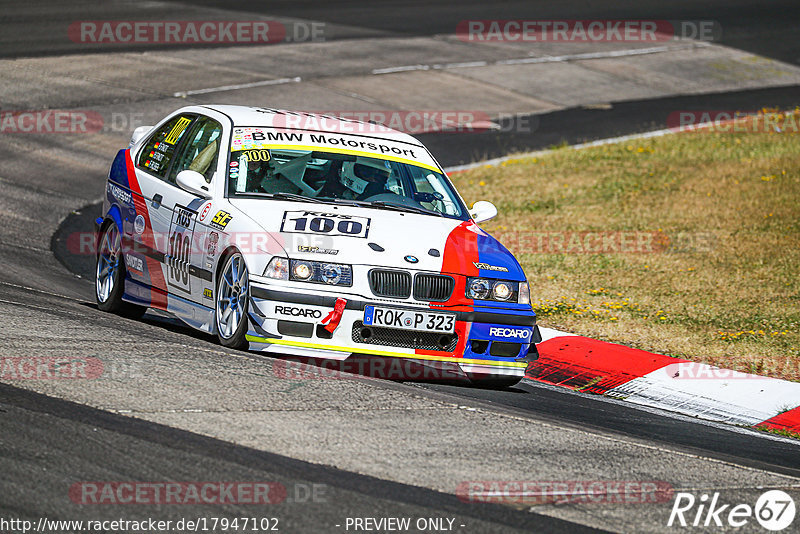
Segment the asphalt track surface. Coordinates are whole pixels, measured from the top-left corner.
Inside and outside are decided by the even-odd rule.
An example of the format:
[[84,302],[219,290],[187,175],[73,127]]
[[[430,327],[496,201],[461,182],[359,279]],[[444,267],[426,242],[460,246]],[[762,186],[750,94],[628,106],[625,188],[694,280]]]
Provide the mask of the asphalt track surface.
[[[447,493],[302,460],[124,415],[28,390],[16,385],[0,384],[0,516],[28,518],[118,518],[119,507],[75,507],[64,489],[77,480],[276,480],[295,493],[314,484],[325,484],[325,497],[314,503],[295,497],[274,510],[286,532],[337,531],[344,518],[372,516],[453,517],[465,532],[580,532],[592,529],[544,514],[491,504],[466,504]],[[16,163],[0,171],[6,217],[13,221],[0,235],[0,302],[4,307],[2,335],[6,355],[35,351],[37,341],[31,330],[55,337],[62,328],[66,345],[74,328],[141,336],[141,344],[174,343],[196,350],[197,365],[210,362],[209,350],[225,353],[212,339],[150,314],[139,323],[98,313],[94,307],[90,263],[64,253],[64,235],[89,229],[97,208],[72,190],[102,187],[102,175],[83,175],[79,166],[52,161],[48,167],[60,169],[58,184],[45,174],[27,175],[19,170],[17,144],[0,148],[0,159]],[[463,405],[568,431],[578,429],[603,437],[772,474],[800,476],[800,446],[750,430],[715,425],[525,381],[517,387],[504,391],[437,385],[370,381],[370,385],[390,395],[406,392],[431,401]],[[245,12],[261,9],[271,14],[348,24],[336,37],[341,39],[386,33],[418,36],[450,31],[459,20],[470,18],[573,18],[577,9],[582,17],[692,19],[710,18],[724,23],[726,44],[797,64],[800,56],[797,39],[790,38],[799,20],[797,2],[711,2],[698,7],[695,2],[616,2],[613,7],[576,2],[552,3],[512,2],[494,6],[488,3],[371,3],[367,10],[354,2],[331,2],[321,6],[308,2],[275,2],[264,5],[231,1],[194,3]],[[611,110],[571,109],[537,117],[539,135],[477,134],[467,143],[464,136],[429,135],[423,138],[444,165],[463,163],[473,158],[541,148],[564,141],[575,142],[662,127],[663,109],[702,109],[713,102],[716,107],[743,109],[765,105],[796,106],[799,90],[794,87],[616,104]],[[1,49],[3,56],[56,55],[80,51],[47,26],[64,23],[47,16],[48,2],[3,7]],[[202,507],[189,505],[124,512],[127,518],[156,516],[160,519],[217,515],[254,515],[247,506]],[[134,4],[85,3],[74,4],[72,18],[113,19],[142,13]],[[63,148],[62,141],[38,136],[26,147],[46,159]],[[149,4],[157,16],[188,19],[186,6],[164,2]],[[50,204],[82,209],[65,220],[54,235]],[[111,348],[106,339],[97,339],[85,349],[100,355]],[[133,398],[150,393],[123,387],[116,394]],[[527,450],[524,454],[547,457],[559,451]],[[130,358],[142,358],[138,346],[130,344]],[[272,359],[247,355],[250,362],[268,362]],[[630,531],[647,530],[643,524],[632,523]],[[108,146],[109,162],[115,147]],[[80,156],[86,147],[75,147]],[[51,246],[61,263],[53,259]]]
[[[554,2],[547,0],[515,0],[491,3],[480,0],[457,2],[437,0],[378,0],[365,3],[354,0],[336,0],[325,2],[310,0],[286,0],[263,2],[244,0],[196,0],[189,5],[178,2],[151,2],[147,3],[83,1],[63,3],[50,0],[41,0],[17,4],[11,9],[6,8],[0,23],[3,28],[1,55],[7,57],[86,52],[85,46],[64,39],[63,27],[73,20],[192,20],[201,7],[223,9],[231,14],[230,20],[242,19],[236,14],[262,14],[320,21],[341,25],[327,39],[341,39],[380,35],[399,35],[414,36],[453,33],[459,21],[493,19],[608,19],[709,20],[717,22],[723,29],[721,44],[800,65],[800,41],[797,36],[800,20],[800,4],[791,0],[756,2],[745,0],[713,0],[701,2],[690,0],[674,0],[669,2],[630,0],[608,2],[573,0]],[[132,49],[120,44],[119,51]]]
[[[668,445],[680,447],[692,453],[711,454],[717,459],[800,477],[800,451],[795,443],[761,439],[763,435],[747,430],[732,429],[727,425],[712,425],[698,423],[687,417],[677,417],[633,407],[621,401],[577,393],[561,388],[545,386],[527,379],[512,389],[499,390],[424,383],[414,384],[415,387],[468,399],[489,407],[501,408],[521,417],[538,417],[554,422],[592,428],[602,431],[611,431]],[[90,231],[94,220],[99,214],[101,206],[91,205],[67,217],[53,237],[52,246],[56,257],[71,271],[88,280],[92,279],[94,264],[92,257],[69,254],[66,241],[68,236],[78,232]],[[164,322],[164,328],[174,328],[174,322]]]
[[[161,480],[225,480],[278,482],[286,489],[286,500],[257,511],[260,517],[278,517],[279,530],[292,532],[337,531],[347,517],[451,517],[471,532],[597,532],[592,528],[495,504],[473,505],[462,502],[454,496],[304,462],[235,445],[164,426],[120,416],[0,384],[0,411],[5,437],[3,459],[3,494],[17,496],[13,503],[3,500],[2,513],[35,520],[43,515],[50,518],[78,518],[82,516],[65,496],[61,481],[79,469],[87,481],[102,481],[124,477],[136,479],[157,473]],[[205,517],[254,517],[252,508],[246,505],[198,506],[189,504],[148,513],[126,515],[126,519],[137,520],[155,516],[160,520]],[[92,511],[91,519],[116,519],[120,517],[120,509]],[[39,470],[24,472],[24,465],[35,463]]]

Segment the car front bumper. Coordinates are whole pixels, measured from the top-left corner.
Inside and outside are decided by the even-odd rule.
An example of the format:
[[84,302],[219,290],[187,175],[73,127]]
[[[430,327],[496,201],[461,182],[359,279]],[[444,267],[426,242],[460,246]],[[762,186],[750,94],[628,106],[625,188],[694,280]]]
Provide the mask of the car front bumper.
[[[247,336],[251,349],[300,357],[344,361],[364,360],[373,357],[402,359],[425,367],[429,377],[452,378],[455,374],[472,379],[500,377],[523,377],[528,362],[539,358],[534,344],[541,340],[535,314],[529,310],[472,307],[456,311],[442,307],[415,306],[410,303],[367,298],[357,295],[309,289],[295,290],[251,281],[250,321]],[[450,335],[363,325],[365,307],[369,305],[434,312],[452,312],[456,314],[455,332]],[[330,334],[322,323],[334,309],[337,299],[346,300],[337,328]],[[412,378],[421,371],[404,372],[395,368],[394,374]]]

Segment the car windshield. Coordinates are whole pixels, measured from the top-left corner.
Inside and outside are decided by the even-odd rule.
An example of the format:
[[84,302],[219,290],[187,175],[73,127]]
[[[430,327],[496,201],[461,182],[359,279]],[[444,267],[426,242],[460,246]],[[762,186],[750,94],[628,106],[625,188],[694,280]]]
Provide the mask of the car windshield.
[[466,209],[445,176],[429,169],[401,162],[350,154],[302,150],[262,148],[232,151],[228,175],[228,194],[233,197],[240,196],[302,200],[306,198],[316,201],[354,204],[383,209],[403,210],[466,220]]

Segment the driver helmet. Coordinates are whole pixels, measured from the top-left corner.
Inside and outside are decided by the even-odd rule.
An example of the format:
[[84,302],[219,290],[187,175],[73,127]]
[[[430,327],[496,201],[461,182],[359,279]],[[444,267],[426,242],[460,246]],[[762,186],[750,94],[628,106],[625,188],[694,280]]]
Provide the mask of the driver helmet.
[[363,194],[365,190],[370,183],[376,183],[383,187],[391,173],[391,168],[389,162],[387,161],[364,157],[357,157],[355,161],[348,161],[343,163],[340,173],[340,182],[347,188],[359,195]]

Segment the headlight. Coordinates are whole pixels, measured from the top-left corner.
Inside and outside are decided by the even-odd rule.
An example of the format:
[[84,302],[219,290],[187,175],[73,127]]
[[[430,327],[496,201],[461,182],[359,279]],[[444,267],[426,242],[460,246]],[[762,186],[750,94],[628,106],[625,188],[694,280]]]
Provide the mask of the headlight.
[[290,280],[327,284],[329,285],[352,286],[352,265],[329,263],[310,261],[290,260]]
[[320,276],[323,281],[328,284],[337,284],[341,281],[342,275],[342,266],[335,264],[326,264],[322,266],[322,271]]
[[307,262],[294,262],[292,266],[292,278],[300,280],[308,280],[313,274],[313,267]]
[[509,283],[505,282],[495,282],[492,291],[494,300],[507,301],[512,297],[514,292]]
[[467,279],[466,296],[467,298],[479,300],[489,300],[505,302],[512,302],[526,304],[530,303],[529,289],[527,282],[518,282],[502,280],[497,280],[478,277],[470,277]]
[[281,280],[289,280],[289,261],[287,258],[273,257],[264,272],[264,276],[270,278]]
[[468,278],[466,296],[469,298],[483,300],[487,299],[490,293],[491,286],[488,280],[480,278]]

